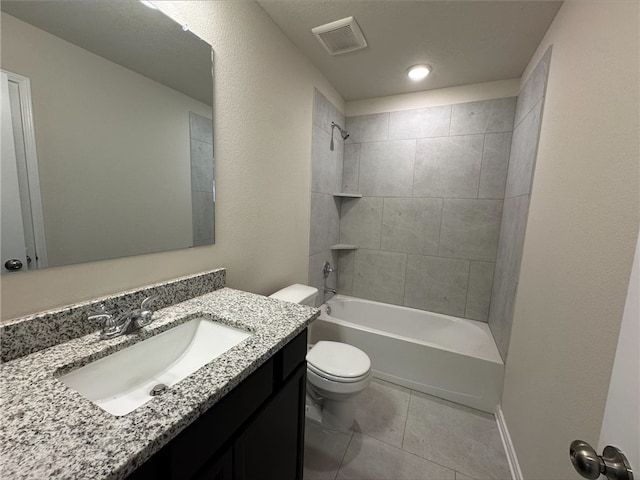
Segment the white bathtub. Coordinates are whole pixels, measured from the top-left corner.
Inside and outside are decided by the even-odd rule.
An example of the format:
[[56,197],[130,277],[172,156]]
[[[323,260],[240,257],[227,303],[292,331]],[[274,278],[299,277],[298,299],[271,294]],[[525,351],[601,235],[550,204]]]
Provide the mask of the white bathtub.
[[[345,296],[338,294],[321,307],[321,315],[312,325],[310,331],[310,343],[322,340],[341,341],[355,346],[366,352],[371,359],[374,376],[418,391],[436,396],[493,414],[501,398],[504,366],[487,324],[481,322]],[[331,307],[331,314],[327,315],[327,305]]]

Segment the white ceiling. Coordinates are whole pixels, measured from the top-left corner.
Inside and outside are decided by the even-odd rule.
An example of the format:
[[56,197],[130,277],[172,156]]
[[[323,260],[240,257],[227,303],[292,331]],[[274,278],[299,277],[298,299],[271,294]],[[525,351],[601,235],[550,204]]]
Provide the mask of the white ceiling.
[[[346,101],[520,77],[561,5],[561,1],[477,1],[333,0],[258,0],[261,6],[288,37],[330,81]],[[313,27],[324,24],[353,15],[359,24],[368,43],[366,49],[331,57],[310,32]],[[417,83],[408,79],[406,72],[411,65],[426,63],[434,68],[427,80]]]
[[213,85],[212,79],[211,46],[190,32],[183,31],[182,27],[158,10],[153,10],[134,0],[116,1],[74,0],[0,0],[0,7],[2,11],[49,33],[205,103],[212,106]]

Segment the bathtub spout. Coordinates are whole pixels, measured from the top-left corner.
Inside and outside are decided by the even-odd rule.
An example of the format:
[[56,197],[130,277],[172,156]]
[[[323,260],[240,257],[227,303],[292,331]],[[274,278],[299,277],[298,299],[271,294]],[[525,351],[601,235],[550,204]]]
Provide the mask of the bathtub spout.
[[336,289],[330,288],[326,288],[325,286],[324,291],[324,293],[330,293],[334,295],[338,294],[337,293]]

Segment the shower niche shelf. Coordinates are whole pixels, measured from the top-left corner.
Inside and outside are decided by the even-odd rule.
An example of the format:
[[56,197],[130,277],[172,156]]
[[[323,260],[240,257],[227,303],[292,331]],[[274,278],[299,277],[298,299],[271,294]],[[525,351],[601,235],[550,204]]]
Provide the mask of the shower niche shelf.
[[358,248],[357,246],[348,244],[335,244],[330,247],[331,250],[334,251],[355,250],[359,249]]
[[362,198],[362,194],[349,193],[339,192],[335,192],[337,193],[333,193],[334,198],[335,197],[344,198]]

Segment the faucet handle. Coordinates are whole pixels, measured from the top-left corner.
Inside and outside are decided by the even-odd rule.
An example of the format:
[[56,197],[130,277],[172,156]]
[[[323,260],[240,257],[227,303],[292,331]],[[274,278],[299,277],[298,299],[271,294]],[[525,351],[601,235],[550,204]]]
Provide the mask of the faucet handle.
[[159,298],[159,296],[155,295],[147,297],[141,302],[140,310],[144,311],[151,311],[151,305],[156,302]]
[[101,318],[104,318],[106,322],[107,321],[112,318],[112,316],[108,311],[104,303],[102,303],[95,309],[90,311],[90,313],[88,316],[88,320],[93,320]]
[[142,327],[147,325],[151,323],[153,319],[154,312],[151,308],[151,304],[155,303],[159,298],[157,295],[146,297],[141,303],[140,310],[140,317],[137,323],[138,327]]
[[158,295],[151,295],[151,296],[144,299],[140,305],[140,310],[150,310],[150,308],[149,307],[159,299]]

